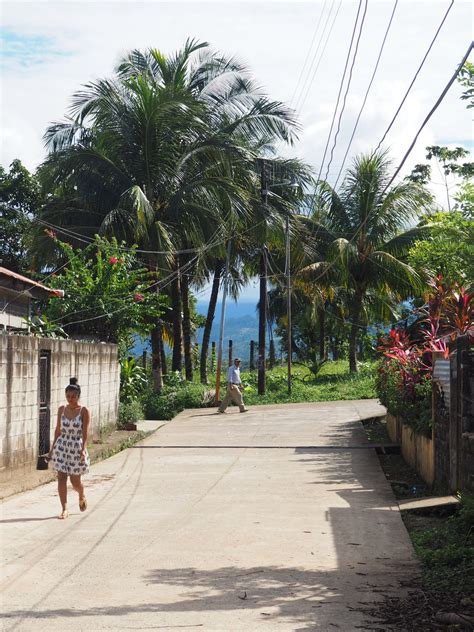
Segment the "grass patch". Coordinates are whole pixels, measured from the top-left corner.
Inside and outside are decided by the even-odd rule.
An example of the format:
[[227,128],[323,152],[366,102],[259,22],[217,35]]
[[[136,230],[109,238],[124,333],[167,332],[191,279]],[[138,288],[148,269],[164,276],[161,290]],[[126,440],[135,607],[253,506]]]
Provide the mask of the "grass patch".
[[361,363],[357,374],[350,374],[347,360],[331,361],[323,365],[317,376],[313,376],[308,368],[300,365],[295,365],[292,372],[293,380],[291,397],[287,391],[287,367],[277,367],[266,372],[266,394],[259,397],[257,390],[257,372],[248,373],[243,371],[242,378],[246,388],[244,394],[245,403],[249,405],[287,403],[311,402],[376,398],[375,385],[374,363]]
[[[258,377],[257,372],[242,371],[242,380],[245,387],[244,402],[249,406],[268,404],[310,402],[375,398],[375,362],[360,363],[358,374],[350,374],[347,360],[326,362],[316,377],[315,377],[307,367],[296,364],[293,369],[293,387],[291,397],[287,391],[287,367],[276,367],[266,372],[266,393],[262,396],[258,396],[257,385]],[[186,382],[178,375],[172,374],[167,376],[165,385],[159,395],[148,389],[140,397],[146,419],[169,420],[187,408],[202,408],[214,406],[215,384],[215,375],[209,375],[209,385],[200,385],[197,370],[193,382]],[[227,388],[226,377],[226,367],[222,372],[220,397],[224,397]]]

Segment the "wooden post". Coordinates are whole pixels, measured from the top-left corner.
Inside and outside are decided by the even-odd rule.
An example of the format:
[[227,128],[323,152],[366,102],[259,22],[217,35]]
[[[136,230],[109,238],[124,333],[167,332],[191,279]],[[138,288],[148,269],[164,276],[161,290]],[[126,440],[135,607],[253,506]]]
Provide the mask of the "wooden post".
[[251,339],[250,344],[250,351],[249,366],[249,370],[254,372],[255,368],[255,341]]
[[267,311],[266,309],[267,297],[267,277],[266,254],[266,247],[264,246],[261,250],[259,271],[260,281],[259,306],[259,326],[258,349],[258,378],[257,382],[258,386],[258,394],[261,395],[265,394],[265,358]]
[[275,364],[275,345],[274,340],[272,337],[270,341],[269,352],[269,367],[270,369],[274,368]]
[[230,367],[233,363],[233,342],[230,338],[229,340],[228,347],[228,363]]
[[210,367],[210,369],[211,373],[214,373],[216,366],[216,342],[212,340],[211,346]]
[[147,351],[148,350],[144,349],[142,355],[142,365],[145,370],[147,367]]

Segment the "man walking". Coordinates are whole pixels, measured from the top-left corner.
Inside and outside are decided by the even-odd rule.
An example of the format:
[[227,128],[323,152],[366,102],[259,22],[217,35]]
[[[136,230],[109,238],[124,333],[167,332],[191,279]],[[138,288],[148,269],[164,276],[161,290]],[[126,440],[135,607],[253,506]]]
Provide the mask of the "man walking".
[[231,401],[238,405],[241,413],[247,412],[243,402],[242,393],[243,389],[240,374],[240,364],[241,362],[239,358],[235,358],[233,364],[228,368],[227,375],[227,381],[228,383],[226,395],[218,410],[219,413],[225,413],[225,410]]

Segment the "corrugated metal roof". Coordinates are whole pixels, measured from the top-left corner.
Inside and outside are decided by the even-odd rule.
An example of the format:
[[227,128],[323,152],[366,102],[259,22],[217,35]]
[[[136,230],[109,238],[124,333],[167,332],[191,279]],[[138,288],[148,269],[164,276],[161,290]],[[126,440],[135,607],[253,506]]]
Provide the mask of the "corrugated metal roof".
[[31,286],[36,287],[48,293],[48,294],[62,297],[64,295],[64,291],[50,288],[38,282],[28,278],[22,275],[0,266],[0,275],[15,279],[27,285]]

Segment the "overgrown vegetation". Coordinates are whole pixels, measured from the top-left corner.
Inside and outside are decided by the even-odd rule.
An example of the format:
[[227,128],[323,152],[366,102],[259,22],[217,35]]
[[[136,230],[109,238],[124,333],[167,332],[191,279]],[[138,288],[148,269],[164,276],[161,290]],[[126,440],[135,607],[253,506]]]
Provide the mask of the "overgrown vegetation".
[[474,497],[465,495],[462,499],[461,508],[452,516],[446,520],[440,526],[428,529],[413,530],[410,534],[414,543],[416,552],[422,563],[422,581],[425,588],[429,590],[452,592],[463,592],[474,594]]
[[119,429],[127,426],[127,424],[134,424],[144,418],[144,414],[142,406],[140,401],[136,400],[132,400],[129,402],[120,402],[119,409],[117,425]]
[[[389,597],[380,602],[367,605],[362,609],[378,620],[373,629],[393,629],[411,632],[429,632],[436,630],[473,629],[474,625],[474,521],[474,497],[464,494],[458,509],[452,505],[402,511],[402,517],[420,562],[421,576],[403,583],[405,591],[404,597]],[[380,463],[397,499],[425,497],[435,493],[405,461],[400,454],[379,454]],[[378,436],[386,430],[382,419],[374,423]],[[366,426],[369,438],[373,423]]]
[[405,423],[417,431],[429,434],[431,430],[431,381],[433,362],[433,353],[440,353],[449,356],[449,344],[461,335],[469,335],[474,326],[474,294],[467,289],[446,282],[440,276],[430,283],[431,291],[426,297],[427,303],[425,307],[419,309],[419,318],[409,326],[405,324],[391,330],[389,334],[381,339],[379,350],[384,354],[377,372],[376,386],[377,396],[391,414],[401,417]]
[[212,406],[214,402],[214,391],[200,384],[183,382],[175,385],[165,385],[159,395],[151,390],[149,390],[143,395],[142,400],[146,419],[163,420],[169,420],[187,408],[199,408]]

